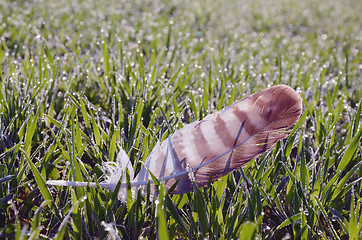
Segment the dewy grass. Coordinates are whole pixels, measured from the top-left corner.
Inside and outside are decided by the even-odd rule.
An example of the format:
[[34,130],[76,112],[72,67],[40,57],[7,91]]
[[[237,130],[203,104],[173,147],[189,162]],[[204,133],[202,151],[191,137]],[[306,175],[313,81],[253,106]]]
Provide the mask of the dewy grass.
[[[338,1],[253,1],[132,1],[4,1],[0,2],[0,238],[19,239],[121,238],[125,239],[154,238],[277,239],[285,237],[296,239],[346,239],[361,239],[362,233],[361,100],[362,96],[361,61],[362,4],[358,0]],[[160,182],[160,193],[152,197],[149,191],[136,196],[129,193],[125,202],[118,201],[117,195],[103,189],[52,187],[43,184],[50,179],[59,179],[100,182],[105,179],[102,163],[114,160],[120,148],[125,149],[137,171],[154,146],[185,124],[197,120],[265,87],[282,83],[298,90],[303,98],[304,112],[288,139],[279,143],[270,151],[216,182],[187,194],[171,195]]]

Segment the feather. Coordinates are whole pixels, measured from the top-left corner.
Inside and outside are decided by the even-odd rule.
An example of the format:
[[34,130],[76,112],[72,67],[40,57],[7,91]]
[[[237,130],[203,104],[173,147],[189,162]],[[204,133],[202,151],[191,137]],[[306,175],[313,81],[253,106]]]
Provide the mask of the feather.
[[[126,171],[128,170],[129,175],[132,180],[134,176],[134,171],[131,163],[128,156],[125,151],[121,149],[117,156],[116,162],[106,162],[104,167],[105,171],[109,172],[108,177],[108,181],[99,183],[100,187],[106,188],[113,192],[122,176],[122,182],[121,186],[124,186],[120,190],[117,197],[121,200],[125,200],[126,194],[126,188],[125,190],[126,184]],[[95,188],[97,187],[97,184],[93,182],[80,182],[76,181],[54,180],[48,180],[45,184],[51,185],[66,186],[83,187],[87,187],[87,186]]]
[[[145,188],[148,181],[152,182],[150,172],[160,180],[164,181],[168,189],[178,182],[172,193],[179,194],[188,192],[193,189],[192,180],[200,187],[206,185],[211,177],[211,182],[242,166],[262,153],[273,147],[276,142],[288,136],[291,128],[298,120],[302,111],[302,101],[300,96],[290,87],[283,85],[279,85],[267,89],[240,100],[220,111],[209,115],[200,121],[192,122],[165,139],[161,144],[157,144],[147,158],[139,173],[131,182],[131,186]],[[130,175],[134,175],[129,160],[123,149],[120,154],[122,161],[120,170],[114,171],[108,183],[103,183],[100,185],[113,191],[120,178],[128,166]],[[48,181],[47,184],[73,186],[80,186],[73,182],[67,185],[66,181]],[[82,183],[82,186],[92,186],[92,183]],[[126,184],[122,184],[121,188],[125,188]],[[123,190],[119,195],[124,195]]]

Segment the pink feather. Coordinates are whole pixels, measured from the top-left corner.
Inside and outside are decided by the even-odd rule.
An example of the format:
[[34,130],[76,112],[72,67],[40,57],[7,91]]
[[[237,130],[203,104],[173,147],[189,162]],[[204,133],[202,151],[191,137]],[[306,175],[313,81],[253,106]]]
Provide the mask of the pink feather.
[[[161,181],[165,182],[166,187],[169,188],[178,182],[173,193],[178,194],[189,192],[193,189],[192,180],[200,187],[206,185],[210,178],[214,181],[233,170],[242,166],[262,153],[273,147],[276,142],[288,136],[291,128],[298,120],[302,111],[302,101],[300,96],[290,87],[283,85],[279,85],[267,89],[240,100],[220,111],[209,115],[202,120],[193,122],[185,126],[154,147],[137,176],[130,182],[133,187],[145,187],[148,181],[152,182],[150,172]],[[132,176],[133,171],[127,155],[122,150],[118,158],[122,163],[119,169],[112,174],[108,183],[103,183],[100,185],[113,191],[121,175],[128,168]],[[64,181],[51,181],[46,184],[69,186],[93,186],[93,184]],[[124,196],[126,192],[122,189],[118,196]],[[126,184],[122,184],[121,188],[125,188]]]

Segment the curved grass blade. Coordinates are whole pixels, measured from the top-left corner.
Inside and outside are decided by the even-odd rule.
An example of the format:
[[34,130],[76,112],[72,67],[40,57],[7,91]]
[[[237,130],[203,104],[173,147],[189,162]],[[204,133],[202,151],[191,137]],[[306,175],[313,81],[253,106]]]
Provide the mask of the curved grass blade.
[[339,164],[337,169],[337,173],[343,171],[346,167],[349,162],[350,162],[354,155],[360,142],[362,133],[362,126],[355,136],[352,140],[345,152]]
[[34,176],[36,182],[42,195],[46,201],[50,201],[51,202],[50,205],[53,212],[60,220],[61,218],[60,213],[55,204],[48,189],[42,176],[34,164],[31,160],[28,155],[24,149],[20,148],[21,151],[25,157],[25,158],[30,166]]

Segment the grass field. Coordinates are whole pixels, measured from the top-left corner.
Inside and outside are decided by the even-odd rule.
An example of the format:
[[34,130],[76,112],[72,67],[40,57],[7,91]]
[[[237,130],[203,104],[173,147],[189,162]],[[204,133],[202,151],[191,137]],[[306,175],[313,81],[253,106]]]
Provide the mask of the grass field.
[[[361,117],[362,75],[361,43],[362,39],[361,0],[306,0],[206,1],[176,0],[134,1],[58,0],[0,1],[0,239],[143,239],[200,239],[237,239],[362,239],[362,121]],[[116,194],[102,189],[55,187],[44,185],[47,179],[58,179],[99,182],[105,180],[103,162],[114,161],[120,148],[125,149],[135,168],[139,169],[155,144],[189,122],[200,119],[229,105],[237,100],[270,86],[283,83],[296,89],[303,97],[303,114],[289,137],[258,158],[207,187],[182,195],[173,195],[166,192],[162,183],[159,195],[153,199],[148,192],[136,198],[129,193],[125,202],[119,201]]]

